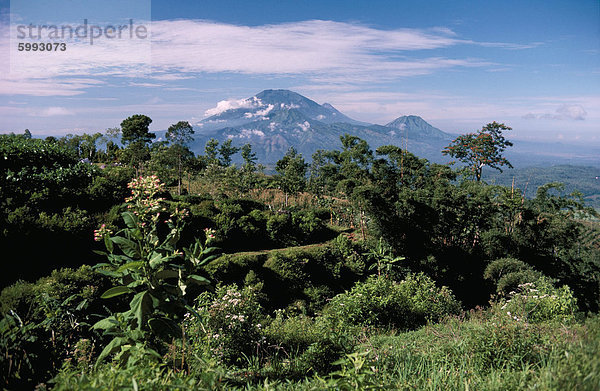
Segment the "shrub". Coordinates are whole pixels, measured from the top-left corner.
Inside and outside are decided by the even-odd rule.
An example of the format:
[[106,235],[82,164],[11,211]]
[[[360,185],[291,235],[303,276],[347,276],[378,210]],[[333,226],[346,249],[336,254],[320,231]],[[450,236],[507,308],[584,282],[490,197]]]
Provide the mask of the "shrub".
[[484,278],[493,281],[496,285],[496,292],[499,294],[505,294],[516,289],[520,283],[521,284],[541,278],[542,274],[529,265],[524,262],[514,258],[501,258],[493,261],[487,266],[484,272]]
[[351,336],[346,333],[340,333],[331,329],[330,324],[322,318],[312,318],[301,314],[294,316],[286,316],[285,311],[279,309],[274,320],[265,328],[265,334],[271,356],[275,359],[283,359],[287,365],[280,375],[288,377],[302,377],[312,372],[323,373],[330,371],[333,367],[333,362],[345,353],[350,352],[354,345]]
[[324,309],[324,316],[340,326],[353,325],[362,325],[378,327],[394,327],[404,330],[417,328],[429,321],[436,321],[448,314],[457,314],[460,310],[460,305],[447,287],[437,288],[432,280],[423,274],[414,275],[410,274],[401,282],[381,277],[371,277],[365,281],[357,283],[351,291],[336,296]]
[[90,340],[93,347],[96,336],[90,329],[94,313],[99,312],[102,306],[100,296],[103,289],[108,286],[109,280],[93,271],[90,266],[83,266],[76,270],[68,269],[55,270],[50,276],[41,279],[35,283],[19,282],[3,290],[0,299],[2,318],[0,322],[0,348],[7,359],[0,360],[0,370],[8,388],[32,387],[46,379],[61,367],[63,361],[75,356],[77,343],[82,339]]
[[190,330],[194,330],[197,335],[189,337],[192,339],[205,341],[210,350],[210,354],[221,362],[227,364],[238,364],[243,363],[244,355],[251,356],[259,350],[262,342],[262,318],[261,309],[254,290],[250,288],[239,289],[236,285],[219,285],[214,293],[205,292],[199,296],[197,303],[199,318],[191,320]]
[[500,301],[497,306],[497,310],[506,314],[515,320],[529,322],[540,322],[549,320],[572,321],[577,310],[576,300],[568,286],[564,285],[560,288],[556,288],[548,278],[542,277],[533,282],[520,284],[515,291],[510,292],[508,298]]

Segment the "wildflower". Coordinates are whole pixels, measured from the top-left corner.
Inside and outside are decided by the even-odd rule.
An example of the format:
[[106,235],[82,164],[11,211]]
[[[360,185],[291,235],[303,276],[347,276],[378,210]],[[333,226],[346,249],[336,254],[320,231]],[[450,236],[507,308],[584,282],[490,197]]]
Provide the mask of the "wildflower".
[[95,230],[94,231],[94,240],[96,241],[100,241],[104,239],[104,237],[109,236],[113,233],[110,229],[107,228],[105,224],[102,224],[99,229]]
[[205,228],[204,231],[207,239],[214,239],[215,237],[215,230],[211,228]]

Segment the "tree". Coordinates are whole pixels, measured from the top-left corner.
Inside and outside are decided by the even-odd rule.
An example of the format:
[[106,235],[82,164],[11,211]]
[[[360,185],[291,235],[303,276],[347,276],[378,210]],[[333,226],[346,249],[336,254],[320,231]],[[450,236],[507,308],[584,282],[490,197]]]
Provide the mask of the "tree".
[[185,156],[189,156],[189,150],[187,146],[193,139],[194,129],[187,121],[179,121],[179,122],[170,126],[167,131],[166,136],[167,139],[171,145],[171,148],[176,158],[177,162],[178,194],[181,195],[181,187],[183,171],[184,159]]
[[512,164],[502,155],[506,148],[514,144],[504,138],[502,132],[508,130],[513,130],[511,128],[502,123],[494,122],[488,124],[475,133],[468,133],[458,137],[448,146],[441,152],[445,155],[449,155],[466,164],[470,169],[473,176],[477,181],[481,181],[482,170],[484,166],[488,166],[502,172],[501,166],[507,166],[512,168]]
[[241,149],[241,155],[244,162],[242,167],[244,171],[254,172],[256,169],[256,162],[257,160],[256,153],[252,151],[252,146],[248,143],[243,145]]
[[252,151],[252,146],[248,143],[241,147],[241,156],[243,160],[243,163],[239,171],[239,179],[238,188],[242,193],[246,193],[253,189],[256,185],[258,181],[256,172],[259,168],[256,163],[257,160],[256,153]]
[[116,160],[118,152],[120,148],[116,142],[120,137],[121,133],[121,129],[118,127],[111,128],[107,128],[104,134],[97,140],[101,146],[104,145],[104,156],[101,157],[107,162]]
[[153,140],[156,136],[155,134],[149,132],[149,125],[153,122],[148,116],[136,114],[122,121],[121,126],[121,130],[122,136],[121,140],[125,145],[129,145],[133,143],[140,143],[147,144]]
[[287,208],[289,194],[296,194],[302,191],[306,186],[306,174],[308,165],[304,160],[301,154],[298,154],[296,150],[292,147],[290,147],[285,155],[276,164],[275,168],[278,174],[277,180],[281,189],[285,194],[285,205]]
[[218,164],[218,157],[217,159],[218,152],[217,148],[220,142],[216,139],[212,138],[205,143],[205,150],[204,150],[206,162],[206,165],[214,165]]
[[218,150],[219,154],[220,154],[219,163],[221,166],[226,167],[230,166],[232,162],[232,156],[239,152],[240,148],[232,146],[232,139],[228,139],[221,144],[221,146]]
[[143,161],[150,159],[148,144],[157,136],[153,133],[149,132],[149,126],[152,121],[148,116],[136,114],[122,121],[121,125],[122,143],[127,146],[125,153],[133,165],[141,165]]

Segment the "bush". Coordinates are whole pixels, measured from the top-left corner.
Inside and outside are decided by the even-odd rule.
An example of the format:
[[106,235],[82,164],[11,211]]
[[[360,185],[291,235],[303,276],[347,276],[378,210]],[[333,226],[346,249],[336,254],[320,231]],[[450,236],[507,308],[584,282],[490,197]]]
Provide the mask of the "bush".
[[585,325],[564,325],[553,322],[534,324],[519,322],[506,318],[499,318],[489,311],[473,313],[471,319],[452,318],[438,324],[427,326],[419,330],[395,335],[377,335],[370,338],[360,348],[359,352],[368,352],[368,366],[373,371],[380,383],[402,385],[401,389],[465,389],[494,390],[538,389],[543,390],[596,390],[600,384],[598,346],[600,342],[598,316],[587,320]]
[[191,320],[191,329],[198,333],[195,337],[196,341],[200,338],[205,341],[209,349],[209,354],[225,364],[239,364],[244,363],[244,356],[248,357],[257,353],[263,341],[262,336],[262,320],[261,307],[258,302],[254,289],[246,288],[240,289],[235,285],[219,285],[214,293],[205,292],[198,297],[197,308],[200,318]]
[[332,363],[345,353],[351,351],[354,345],[349,334],[339,333],[330,328],[328,322],[321,318],[312,318],[301,314],[294,316],[286,317],[283,310],[276,311],[276,316],[265,330],[265,334],[271,356],[275,359],[282,359],[287,364],[278,375],[288,377],[299,378],[311,373],[326,373],[333,368]]
[[484,272],[484,278],[493,281],[496,285],[496,293],[505,295],[509,292],[515,290],[519,285],[527,282],[536,280],[542,276],[542,274],[526,263],[514,258],[501,258],[493,261],[487,266]]
[[527,322],[539,322],[551,320],[555,320],[566,322],[574,320],[575,314],[577,310],[577,305],[576,300],[568,286],[564,285],[560,288],[556,288],[548,278],[542,277],[533,282],[520,284],[515,291],[510,292],[507,299],[501,300],[496,307],[497,311],[504,313],[515,320]]
[[102,304],[99,295],[109,284],[108,279],[96,273],[88,266],[83,266],[76,270],[68,269],[58,270],[34,283],[19,282],[3,290],[0,296],[0,306],[3,318],[0,322],[0,345],[3,352],[9,359],[0,361],[0,370],[9,388],[33,386],[46,379],[61,367],[63,361],[75,357],[78,343],[82,339],[88,340],[93,346],[97,336],[89,328],[93,321],[92,314],[100,312]]
[[361,325],[379,327],[393,327],[403,330],[414,329],[430,321],[437,321],[447,314],[457,314],[460,310],[460,305],[447,287],[437,288],[432,280],[423,274],[414,275],[410,273],[405,280],[398,282],[382,277],[372,277],[363,282],[357,283],[351,291],[336,296],[324,309],[324,316],[340,326]]

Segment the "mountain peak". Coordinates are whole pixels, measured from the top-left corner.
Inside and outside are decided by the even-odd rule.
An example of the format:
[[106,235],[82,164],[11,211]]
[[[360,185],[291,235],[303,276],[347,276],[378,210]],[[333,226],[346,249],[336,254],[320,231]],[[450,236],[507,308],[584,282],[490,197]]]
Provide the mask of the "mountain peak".
[[406,115],[399,117],[385,125],[387,127],[398,129],[402,131],[406,129],[413,133],[410,137],[421,138],[428,138],[447,139],[451,136],[437,128],[434,127],[419,116],[415,115]]
[[207,110],[207,114],[211,114],[197,124],[198,130],[196,134],[195,149],[201,151],[208,139],[214,138],[220,141],[231,139],[237,144],[249,143],[256,149],[257,155],[265,162],[274,162],[283,156],[289,147],[293,146],[307,157],[320,148],[339,146],[340,135],[351,134],[366,140],[373,148],[383,145],[404,145],[423,156],[441,156],[439,152],[447,142],[448,135],[430,125],[419,116],[413,115],[400,117],[385,126],[375,125],[354,120],[346,116],[329,103],[320,104],[296,92],[282,89],[268,89],[248,98],[219,101],[215,108]]
[[313,107],[320,106],[319,104],[295,92],[289,90],[281,89],[267,89],[269,90],[264,90],[254,96],[265,104],[280,104],[295,105],[307,107]]

